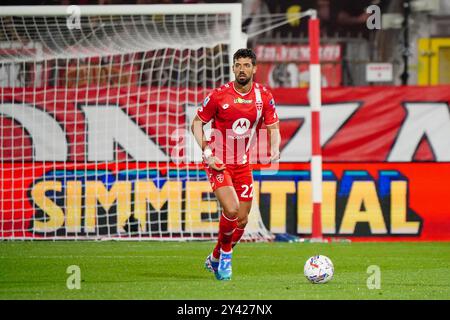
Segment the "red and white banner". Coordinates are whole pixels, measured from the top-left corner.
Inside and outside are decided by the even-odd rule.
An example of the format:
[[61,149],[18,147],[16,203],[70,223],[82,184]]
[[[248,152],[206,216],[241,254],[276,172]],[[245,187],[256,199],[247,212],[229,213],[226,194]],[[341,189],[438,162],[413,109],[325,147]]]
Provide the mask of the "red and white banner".
[[[280,62],[284,61],[299,62],[310,62],[310,49],[308,45],[284,45],[271,44],[267,45],[257,45],[255,51],[256,55],[258,58],[258,63],[263,62]],[[342,58],[341,47],[339,44],[324,44],[319,47],[319,60],[325,62],[340,62]]]
[[[310,49],[308,45],[290,45],[269,44],[265,45],[258,45],[255,50],[258,58],[258,71],[256,75],[256,80],[262,83],[266,83],[273,88],[305,88],[309,86],[309,79]],[[321,63],[321,82],[323,87],[339,87],[342,82],[342,49],[340,44],[324,44],[319,47],[319,55]]]
[[[322,94],[321,127],[321,137],[323,160],[327,162],[450,162],[450,86],[439,86],[437,87],[374,87],[323,89]],[[309,161],[310,147],[310,123],[307,90],[277,89],[274,94],[277,103],[283,142],[282,160],[292,162],[300,162]]]
[[[115,89],[41,90],[0,88],[0,118],[2,131],[0,137],[0,161],[107,161],[127,159],[141,161],[169,161],[179,141],[180,130],[185,130],[184,134],[190,135],[188,128],[198,106],[205,97],[193,94],[176,95],[172,90],[158,92],[147,88]],[[325,89],[322,93],[321,128],[321,142],[324,162],[450,162],[450,86],[435,87],[373,87]],[[306,89],[272,89],[280,120],[282,142],[281,162],[309,162],[311,153],[311,121]]]

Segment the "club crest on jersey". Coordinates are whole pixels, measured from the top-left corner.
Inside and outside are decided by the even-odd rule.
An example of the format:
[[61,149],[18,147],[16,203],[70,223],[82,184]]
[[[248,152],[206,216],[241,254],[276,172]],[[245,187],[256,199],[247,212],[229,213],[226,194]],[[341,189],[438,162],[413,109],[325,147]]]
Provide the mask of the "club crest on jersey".
[[241,135],[245,133],[249,130],[250,126],[250,120],[249,120],[246,118],[239,118],[233,123],[232,128],[233,132],[239,135]]
[[222,183],[224,180],[224,175],[222,174],[218,174],[217,173],[216,178],[219,182],[220,183]]
[[253,100],[247,100],[240,97],[236,98],[234,101],[234,103],[239,104],[249,104],[253,102]]
[[263,104],[259,102],[257,102],[256,105],[258,111],[261,111],[263,107]]

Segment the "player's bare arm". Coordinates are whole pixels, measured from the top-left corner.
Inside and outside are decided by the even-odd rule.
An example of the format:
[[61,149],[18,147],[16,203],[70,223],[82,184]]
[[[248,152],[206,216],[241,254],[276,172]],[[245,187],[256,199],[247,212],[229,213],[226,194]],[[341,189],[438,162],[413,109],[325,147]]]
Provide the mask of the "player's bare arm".
[[220,159],[212,154],[212,150],[209,147],[207,143],[203,128],[206,123],[205,123],[196,115],[193,121],[191,126],[191,130],[194,136],[196,141],[201,148],[206,162],[213,170],[223,171],[226,167]]
[[270,138],[271,158],[270,157],[271,162],[275,162],[279,160],[280,158],[280,148],[281,138],[279,126],[279,122],[267,126],[269,133]]

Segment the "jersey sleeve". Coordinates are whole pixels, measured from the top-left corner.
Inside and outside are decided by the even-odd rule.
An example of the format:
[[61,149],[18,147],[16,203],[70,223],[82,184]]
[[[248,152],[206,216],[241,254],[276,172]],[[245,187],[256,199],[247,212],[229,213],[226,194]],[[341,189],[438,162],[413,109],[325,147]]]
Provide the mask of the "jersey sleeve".
[[205,123],[207,123],[212,119],[213,119],[217,111],[217,104],[215,96],[215,91],[213,91],[205,98],[201,106],[198,108],[197,113],[198,117]]
[[274,124],[278,122],[279,120],[276,110],[276,107],[274,99],[271,92],[267,92],[266,99],[267,99],[264,104],[263,107],[263,113],[264,123],[266,126]]

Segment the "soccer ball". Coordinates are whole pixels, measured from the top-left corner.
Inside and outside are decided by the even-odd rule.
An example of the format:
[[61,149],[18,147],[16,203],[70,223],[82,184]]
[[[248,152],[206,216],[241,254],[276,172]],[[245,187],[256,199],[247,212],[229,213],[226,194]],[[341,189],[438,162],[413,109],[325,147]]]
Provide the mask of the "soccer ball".
[[325,283],[329,281],[333,278],[334,272],[334,268],[333,264],[329,258],[323,255],[317,255],[309,258],[306,262],[304,266],[304,274],[307,279],[311,282],[315,284]]

